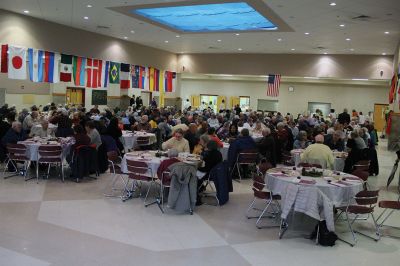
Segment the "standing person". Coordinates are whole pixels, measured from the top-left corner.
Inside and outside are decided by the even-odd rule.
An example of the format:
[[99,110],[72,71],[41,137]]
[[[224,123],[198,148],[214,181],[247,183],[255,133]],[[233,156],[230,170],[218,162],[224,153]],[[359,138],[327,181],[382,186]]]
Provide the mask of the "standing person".
[[348,110],[345,108],[343,111],[343,113],[339,114],[338,118],[338,122],[343,125],[348,125],[350,122],[350,115],[348,114]]
[[143,104],[143,100],[142,102],[141,96],[137,96],[136,99],[136,109],[140,109],[142,106]]
[[223,112],[226,108],[225,101],[223,98],[219,107],[219,112]]
[[130,99],[130,106],[132,106],[136,104],[136,101],[134,93]]
[[242,111],[239,105],[240,104],[237,104],[234,109],[234,110],[236,114],[236,115],[240,115],[240,114]]
[[189,108],[191,105],[189,99],[186,99],[186,100],[183,105],[183,109],[185,109],[185,110],[189,109]]
[[358,117],[358,123],[360,126],[364,125],[366,120],[365,117],[361,111],[360,110]]

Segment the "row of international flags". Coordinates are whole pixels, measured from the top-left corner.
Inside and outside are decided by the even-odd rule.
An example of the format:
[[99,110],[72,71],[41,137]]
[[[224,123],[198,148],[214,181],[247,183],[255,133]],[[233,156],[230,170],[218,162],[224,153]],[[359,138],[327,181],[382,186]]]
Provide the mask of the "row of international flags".
[[152,67],[148,67],[104,60],[71,55],[31,48],[3,44],[1,45],[0,68],[0,73],[8,73],[8,78],[13,79],[25,80],[29,78],[33,82],[45,82],[49,83],[68,82],[72,82],[77,86],[83,86],[89,88],[106,88],[111,84],[119,84],[121,89],[137,88],[142,90],[166,92],[175,92],[176,72],[162,70]]

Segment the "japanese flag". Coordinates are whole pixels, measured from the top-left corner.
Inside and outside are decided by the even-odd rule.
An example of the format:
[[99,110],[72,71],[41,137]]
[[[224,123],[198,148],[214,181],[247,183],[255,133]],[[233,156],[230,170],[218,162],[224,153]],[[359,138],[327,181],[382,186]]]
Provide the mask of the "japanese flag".
[[13,79],[26,79],[27,77],[26,64],[26,48],[13,46],[9,46],[8,63],[8,78]]

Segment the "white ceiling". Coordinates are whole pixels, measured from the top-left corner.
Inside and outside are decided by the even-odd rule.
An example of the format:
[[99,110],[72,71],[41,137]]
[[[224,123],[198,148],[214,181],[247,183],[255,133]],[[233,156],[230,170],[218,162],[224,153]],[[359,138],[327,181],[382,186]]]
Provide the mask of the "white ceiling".
[[[393,54],[396,46],[400,39],[400,0],[263,0],[272,10],[292,28],[295,32],[255,32],[241,33],[239,37],[232,33],[181,34],[178,39],[176,33],[113,11],[107,7],[173,2],[186,2],[169,0],[133,0],[129,1],[117,0],[0,0],[0,8],[49,21],[122,39],[126,36],[128,41],[134,42],[176,53],[277,53],[290,54],[294,53],[321,54],[325,52],[329,54]],[[366,14],[372,18],[367,21],[357,21],[351,18]],[[110,29],[99,29],[98,26],[106,26]],[[337,5],[332,7],[328,4],[334,1]],[[24,14],[23,10],[29,10],[29,14]],[[317,49],[323,46],[327,49]],[[90,19],[84,20],[85,15]],[[340,28],[339,24],[346,24]],[[88,8],[89,3],[92,7]]]

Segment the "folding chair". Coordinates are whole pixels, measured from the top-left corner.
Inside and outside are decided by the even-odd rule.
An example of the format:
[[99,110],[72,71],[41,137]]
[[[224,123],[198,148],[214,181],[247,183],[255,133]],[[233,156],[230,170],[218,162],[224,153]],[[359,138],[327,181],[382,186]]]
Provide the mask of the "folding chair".
[[[145,207],[146,207],[152,204],[155,204],[157,202],[152,202],[151,204],[147,204],[146,201],[152,186],[155,182],[155,178],[152,170],[148,165],[147,163],[139,160],[133,160],[127,159],[128,178],[132,180],[132,184],[131,189],[126,191],[128,195],[122,200],[125,201],[128,199],[132,198],[132,197],[134,190],[135,183],[142,182],[149,182],[150,184],[147,191],[144,202]],[[138,185],[139,189],[142,187]]]
[[36,166],[36,175],[37,183],[39,183],[39,164],[46,164],[48,165],[47,174],[47,178],[49,177],[50,169],[51,165],[59,165],[61,169],[61,172],[62,182],[64,182],[64,175],[63,160],[62,147],[59,145],[40,145],[38,149],[38,160]]
[[[350,230],[353,238],[353,242],[346,241],[340,238],[340,240],[348,244],[353,247],[357,243],[357,239],[355,233],[363,235],[376,241],[380,240],[380,228],[373,214],[375,206],[378,202],[378,198],[379,190],[373,191],[364,190],[357,193],[353,200],[357,203],[351,206],[349,202],[345,210],[345,214],[347,223]],[[353,228],[353,224],[357,219],[361,215],[366,215],[366,214],[371,216],[375,227],[375,233],[379,238],[375,238],[359,231],[355,231]],[[354,215],[354,218],[350,219],[349,214]]]
[[[387,201],[389,200],[381,201],[379,203],[379,207],[384,209],[377,219],[377,222],[379,222],[379,228],[381,228],[384,226],[388,226],[384,224],[395,211],[400,211],[400,195],[397,201]],[[389,227],[396,229],[400,229],[400,227],[389,226]],[[381,218],[383,218],[383,219],[380,223]],[[386,212],[389,211],[389,212],[387,215]]]
[[169,171],[164,171],[161,176],[160,181],[160,199],[157,199],[155,203],[157,203],[162,213],[164,213],[164,207],[163,209],[164,203],[164,192],[165,188],[170,188],[171,179]]
[[369,187],[369,185],[367,181],[368,181],[369,173],[370,172],[360,169],[358,169],[354,170],[351,174],[358,177],[363,180],[363,186],[366,191],[367,187]]
[[369,172],[370,162],[370,160],[361,160],[359,161],[355,164],[353,166],[353,170],[360,170],[364,171]]
[[150,146],[151,145],[150,142],[150,136],[138,136],[136,140],[136,145],[140,148],[146,148]]
[[238,153],[236,162],[233,168],[234,170],[236,167],[239,177],[239,183],[242,179],[242,176],[240,172],[240,167],[244,165],[250,166],[252,165],[256,166],[258,157],[258,152],[253,150],[244,150]]
[[23,174],[25,181],[29,180],[33,178],[27,178],[29,167],[31,163],[30,158],[26,155],[27,153],[27,147],[23,144],[14,144],[11,143],[7,144],[7,150],[8,152],[7,157],[7,161],[4,170],[4,174],[10,163],[15,169],[15,171],[13,175],[9,176],[4,176],[4,179],[6,179],[19,174],[18,166],[18,162],[23,162],[24,166],[22,170],[23,170],[24,174]]
[[[254,174],[253,179],[253,190],[254,198],[249,206],[246,211],[246,216],[248,219],[257,218],[256,227],[260,229],[262,228],[266,228],[279,227],[280,225],[279,223],[275,225],[265,226],[258,226],[262,218],[269,218],[280,219],[279,214],[281,213],[281,209],[278,200],[282,200],[280,195],[274,195],[271,191],[263,190],[266,186],[263,175]],[[260,200],[266,203],[264,209],[255,208],[254,206],[257,200]],[[256,216],[250,216],[249,213],[252,209],[260,212],[260,214]],[[265,212],[271,215],[269,216],[264,216]]]
[[[219,200],[217,196],[217,192],[216,189],[215,184],[213,184],[216,177],[215,177],[218,165],[216,166],[214,166],[210,171],[206,180],[205,181],[204,192],[197,191],[199,195],[200,193],[202,197],[211,197],[215,199],[216,201],[216,205],[214,206],[218,206],[220,205]],[[207,187],[210,187],[211,192],[205,192],[207,189]],[[206,203],[206,205],[212,205],[207,203]]]
[[[109,151],[111,152],[107,152],[107,157],[109,165],[110,174],[114,175],[113,176],[112,181],[111,181],[109,186],[106,186],[104,193],[105,198],[106,197],[118,197],[122,199],[123,199],[123,195],[126,190],[127,185],[127,181],[125,180],[123,176],[124,174],[121,169],[121,163],[122,159],[118,152],[119,151]],[[122,181],[124,187],[123,189],[119,189],[115,187],[115,185],[118,180],[118,179]],[[118,190],[122,191],[121,192],[120,196],[116,196],[113,192]],[[108,195],[107,190],[110,186],[111,188],[111,193],[109,194]]]
[[286,166],[295,166],[294,159],[293,161],[293,156],[289,154],[283,153],[282,154],[282,163]]

